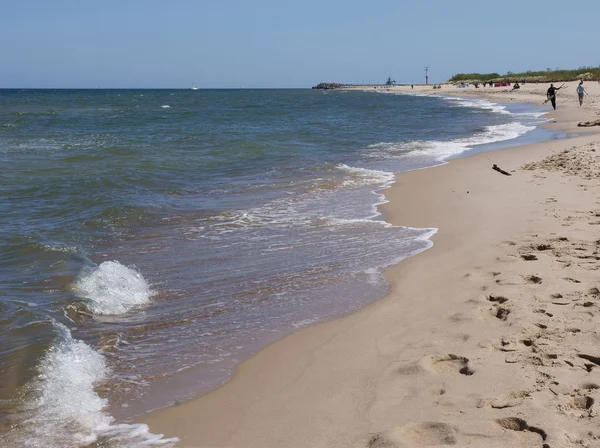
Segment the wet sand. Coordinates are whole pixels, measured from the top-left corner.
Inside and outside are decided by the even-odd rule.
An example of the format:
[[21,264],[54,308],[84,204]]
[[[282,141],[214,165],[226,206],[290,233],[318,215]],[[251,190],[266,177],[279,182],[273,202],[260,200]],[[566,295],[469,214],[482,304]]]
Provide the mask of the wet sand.
[[[480,154],[434,168],[399,174],[395,185],[385,193],[390,202],[381,207],[389,220],[398,225],[438,228],[433,248],[385,271],[392,288],[390,295],[347,317],[307,328],[271,345],[240,365],[232,379],[220,388],[192,401],[148,414],[141,419],[153,432],[181,438],[180,447],[413,447],[430,446],[541,447],[600,446],[600,417],[596,414],[600,395],[600,353],[597,330],[600,319],[600,283],[596,271],[600,266],[600,137],[595,134]],[[581,110],[565,98],[559,97],[559,112],[553,113],[554,127],[577,132],[576,122],[596,117],[591,105]],[[507,177],[491,169],[494,163],[512,175]],[[544,101],[540,93],[533,92],[534,102]]]

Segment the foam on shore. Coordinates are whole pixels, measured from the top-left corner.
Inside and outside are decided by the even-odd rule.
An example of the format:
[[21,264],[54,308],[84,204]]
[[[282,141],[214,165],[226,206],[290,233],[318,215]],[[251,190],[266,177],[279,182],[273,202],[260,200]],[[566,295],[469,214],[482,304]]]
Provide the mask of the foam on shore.
[[27,401],[23,406],[23,412],[25,419],[2,439],[6,446],[15,446],[57,448],[67,446],[83,447],[96,443],[106,446],[173,446],[178,439],[163,439],[161,434],[152,434],[144,424],[116,424],[106,410],[108,403],[106,399],[100,397],[94,387],[105,380],[110,373],[103,356],[84,342],[73,338],[68,328],[62,324],[54,323],[58,336],[56,341],[48,350],[38,365],[38,376],[30,386]]

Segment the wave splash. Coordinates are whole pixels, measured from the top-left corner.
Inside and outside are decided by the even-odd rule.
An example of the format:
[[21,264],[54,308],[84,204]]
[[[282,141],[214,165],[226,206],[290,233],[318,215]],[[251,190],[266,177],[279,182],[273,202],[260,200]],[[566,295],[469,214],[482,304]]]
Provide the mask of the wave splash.
[[102,398],[96,392],[93,386],[106,379],[109,373],[103,356],[82,341],[74,339],[66,326],[54,323],[60,338],[46,353],[39,364],[37,377],[30,386],[30,392],[26,396],[34,395],[24,406],[25,419],[7,434],[3,441],[7,446],[46,447],[50,448],[68,446],[84,447],[94,443],[109,447],[132,446],[153,446],[172,447],[178,440],[174,438],[166,439],[160,434],[152,434],[145,424],[116,424],[113,417],[106,412],[107,400]]
[[89,301],[88,306],[91,312],[95,314],[108,315],[123,314],[135,307],[149,302],[153,292],[143,276],[133,268],[125,266],[116,261],[108,261],[102,263],[95,269],[90,272],[86,272],[77,282],[75,286],[79,293]]

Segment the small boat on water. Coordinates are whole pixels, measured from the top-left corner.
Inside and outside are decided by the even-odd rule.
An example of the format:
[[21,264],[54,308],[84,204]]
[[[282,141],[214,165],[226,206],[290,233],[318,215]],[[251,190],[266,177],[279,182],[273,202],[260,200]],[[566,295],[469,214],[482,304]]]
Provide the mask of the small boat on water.
[[191,90],[199,90],[200,88],[194,85],[192,85],[191,88]]

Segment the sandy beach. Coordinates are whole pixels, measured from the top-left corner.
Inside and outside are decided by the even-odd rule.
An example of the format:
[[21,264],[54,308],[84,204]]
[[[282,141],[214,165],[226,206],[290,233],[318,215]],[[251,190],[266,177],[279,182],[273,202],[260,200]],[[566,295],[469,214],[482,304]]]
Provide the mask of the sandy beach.
[[[388,220],[396,225],[438,228],[432,248],[385,271],[392,290],[388,296],[347,317],[303,329],[262,350],[237,368],[234,377],[221,387],[197,399],[140,417],[156,433],[179,437],[181,447],[243,447],[378,448],[448,446],[471,447],[600,447],[600,344],[600,282],[596,273],[600,266],[600,146],[599,127],[577,129],[576,122],[599,119],[600,84],[589,82],[583,108],[578,106],[574,82],[559,92],[557,112],[550,112],[551,128],[588,134],[476,155],[433,168],[402,173],[385,193],[389,202],[381,207]],[[543,103],[548,84],[527,84],[517,91],[506,89],[459,89],[445,85],[440,91],[424,86],[396,87],[392,90],[451,95],[473,95],[504,101]],[[494,163],[512,175],[507,177],[491,169]]]
[[[496,100],[504,102],[513,102],[530,103],[542,105],[546,99],[546,92],[550,83],[525,83],[516,90],[512,87],[482,87],[476,88],[472,85],[463,89],[451,84],[441,84],[439,89],[434,89],[434,85],[414,85],[411,89],[411,85],[401,85],[388,87],[380,86],[379,89],[392,92],[398,92],[434,95],[459,96],[470,96]],[[578,109],[580,113],[588,112],[590,116],[597,117],[600,110],[600,83],[593,81],[583,82],[587,93],[584,97],[583,106],[579,106],[576,88],[580,81],[573,81],[562,83],[554,83],[556,87],[564,85],[557,93],[557,111],[564,109]],[[578,119],[579,115],[571,113],[571,120]],[[348,89],[369,90],[362,87],[351,87]],[[563,117],[563,122],[572,121]],[[545,104],[550,106],[550,102]]]

